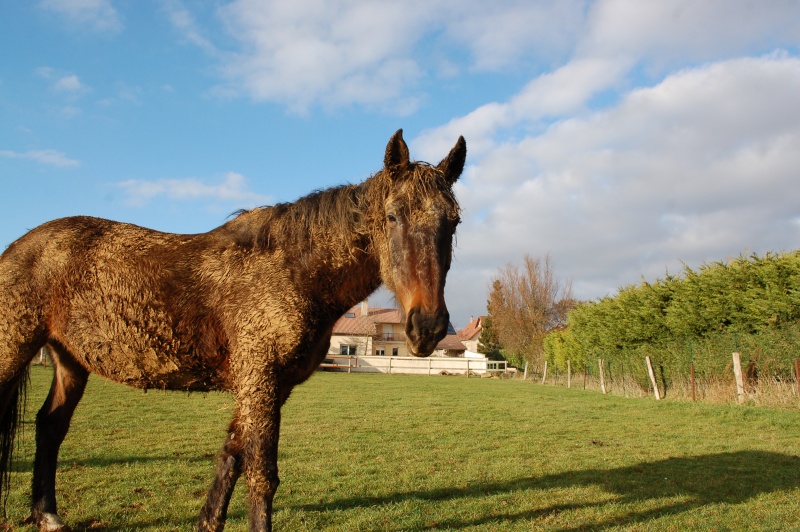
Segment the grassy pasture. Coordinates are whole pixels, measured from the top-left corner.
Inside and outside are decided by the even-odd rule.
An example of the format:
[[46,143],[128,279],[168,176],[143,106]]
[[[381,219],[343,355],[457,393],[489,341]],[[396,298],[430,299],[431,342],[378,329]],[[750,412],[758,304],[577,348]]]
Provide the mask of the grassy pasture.
[[[322,374],[297,388],[284,409],[280,457],[281,483],[276,500],[276,530],[639,530],[800,530],[800,412],[789,410],[634,399],[518,381],[392,375]],[[61,515],[77,530],[192,530],[213,472],[213,463],[231,413],[232,401],[226,394],[143,393],[93,377],[61,453],[58,488]],[[7,508],[9,530],[33,530],[22,522],[27,517],[34,425],[26,424]],[[27,415],[31,420],[47,392],[50,375],[47,369],[33,367]],[[244,491],[240,482],[231,505],[228,530],[246,530]]]

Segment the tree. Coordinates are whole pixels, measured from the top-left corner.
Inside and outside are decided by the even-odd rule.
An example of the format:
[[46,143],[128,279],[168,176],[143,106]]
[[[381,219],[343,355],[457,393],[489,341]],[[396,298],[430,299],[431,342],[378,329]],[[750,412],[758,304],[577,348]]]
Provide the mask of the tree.
[[528,361],[538,367],[543,361],[543,339],[550,330],[566,324],[567,313],[575,304],[572,294],[571,282],[562,282],[556,278],[549,255],[542,260],[525,254],[522,269],[511,263],[500,269],[493,282],[487,307],[492,318],[492,325],[502,346],[507,360],[520,367]]
[[[483,319],[481,327],[481,332],[479,337],[478,352],[484,354],[490,359],[504,359],[502,352],[502,345],[499,340],[493,323],[491,303],[491,296],[487,303],[487,316]],[[493,286],[493,291],[500,288]],[[496,285],[497,281],[493,284]]]

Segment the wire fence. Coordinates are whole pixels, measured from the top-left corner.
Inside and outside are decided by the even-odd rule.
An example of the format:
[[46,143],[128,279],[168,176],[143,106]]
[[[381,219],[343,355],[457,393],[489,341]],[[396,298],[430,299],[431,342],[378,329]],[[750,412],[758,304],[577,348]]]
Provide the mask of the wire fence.
[[550,360],[528,370],[528,379],[537,382],[633,397],[653,397],[695,401],[752,403],[773,406],[800,408],[800,384],[798,380],[800,335],[794,330],[780,334],[742,335],[728,335],[707,340],[677,341],[660,349],[648,347],[632,350],[603,351],[599,349],[587,352],[577,360]]

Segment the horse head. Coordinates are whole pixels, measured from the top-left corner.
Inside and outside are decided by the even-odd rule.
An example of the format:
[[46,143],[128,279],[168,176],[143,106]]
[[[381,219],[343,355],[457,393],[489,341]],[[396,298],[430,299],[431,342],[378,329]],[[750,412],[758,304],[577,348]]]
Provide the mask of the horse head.
[[449,325],[449,315],[444,298],[445,279],[451,263],[453,238],[459,219],[459,207],[452,188],[463,170],[466,157],[466,143],[461,136],[448,155],[437,166],[410,161],[408,148],[399,129],[387,144],[383,170],[375,176],[384,184],[376,214],[380,219],[374,239],[378,248],[382,281],[394,294],[406,315],[405,329],[407,346],[411,354],[418,356],[429,356],[439,341],[446,336]]

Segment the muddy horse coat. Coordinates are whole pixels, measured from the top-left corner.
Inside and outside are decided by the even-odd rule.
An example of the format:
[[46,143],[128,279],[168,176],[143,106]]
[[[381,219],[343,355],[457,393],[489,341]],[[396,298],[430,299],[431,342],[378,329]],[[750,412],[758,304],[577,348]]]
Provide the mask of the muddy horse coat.
[[134,387],[176,390],[227,390],[235,396],[236,409],[198,525],[199,530],[223,530],[230,495],[239,476],[243,474],[248,487],[250,531],[271,530],[272,499],[278,486],[277,451],[281,408],[294,386],[306,380],[325,358],[334,321],[385,282],[405,311],[408,350],[413,354],[427,357],[447,332],[449,317],[444,300],[444,287],[460,210],[451,188],[465,167],[466,147],[463,137],[438,166],[411,161],[400,130],[387,143],[383,169],[360,184],[319,191],[292,203],[243,211],[227,223],[207,233],[194,235],[167,234],[131,225],[87,217],[64,218],[41,225],[10,245],[0,259],[0,491],[7,492],[13,442],[22,406],[28,365],[41,347],[48,345],[54,361],[54,379],[47,399],[36,417],[36,446],[32,490],[32,518],[42,531],[66,529],[57,512],[55,489],[57,454],[91,372]]

